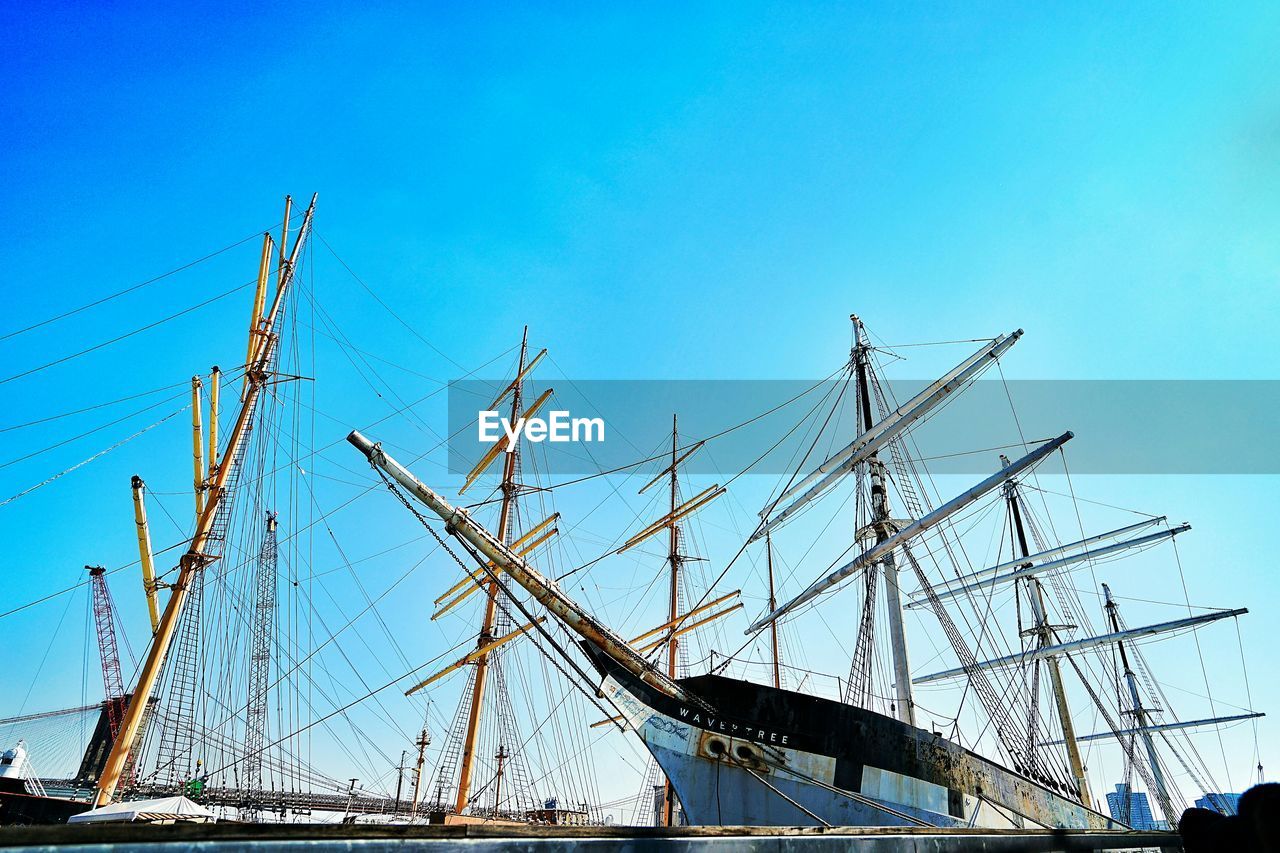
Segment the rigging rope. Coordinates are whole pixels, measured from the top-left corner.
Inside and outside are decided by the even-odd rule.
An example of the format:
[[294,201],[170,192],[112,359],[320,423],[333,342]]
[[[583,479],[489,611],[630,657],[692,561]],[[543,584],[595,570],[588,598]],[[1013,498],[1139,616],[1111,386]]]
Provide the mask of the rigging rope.
[[152,278],[138,283],[106,296],[25,327],[0,335],[0,341],[7,340],[61,320],[106,303],[157,282],[216,257],[262,235],[263,231],[257,231],[250,235],[224,247]]

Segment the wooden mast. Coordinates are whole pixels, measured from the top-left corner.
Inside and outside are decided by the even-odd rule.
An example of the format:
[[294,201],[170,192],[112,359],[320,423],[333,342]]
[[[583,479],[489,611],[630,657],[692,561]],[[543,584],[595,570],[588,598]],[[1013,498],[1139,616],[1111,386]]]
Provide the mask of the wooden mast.
[[[679,552],[679,534],[676,517],[678,497],[678,446],[677,415],[673,413],[672,424],[671,459],[669,493],[670,498],[668,522],[669,540],[668,561],[670,569],[670,589],[669,618],[674,625],[680,618],[679,603],[679,577],[681,562]],[[663,792],[662,826],[673,826],[675,818],[674,806],[675,796],[673,787],[668,777],[665,781]],[[667,654],[667,674],[673,681],[677,676],[679,639],[673,629],[669,639]]]
[[[490,654],[489,647],[493,644],[498,590],[497,581],[491,578],[486,583],[487,596],[482,625],[477,642],[478,657],[475,662],[475,679],[464,737],[454,811],[460,815],[469,803],[469,790],[474,767]],[[510,545],[510,517],[516,495],[515,477],[519,452],[519,437],[507,448],[501,486],[502,498],[497,537],[503,545]],[[516,378],[512,389],[511,422],[515,424],[521,413],[522,393],[527,353],[527,325],[523,334]]]
[[425,762],[426,749],[431,743],[430,734],[424,720],[424,726],[415,744],[417,748],[417,758],[415,764],[415,769],[412,805],[410,812],[411,819],[416,818],[421,797],[421,790],[422,774]]
[[[313,195],[289,257],[283,262],[272,304],[260,331],[263,341],[253,362],[247,366],[245,397],[214,476],[210,480],[194,534],[187,552],[179,561],[178,575],[141,669],[118,736],[113,745],[98,783],[94,804],[101,806],[111,801],[137,737],[142,721],[172,642],[195,574],[218,557],[204,551],[222,506],[226,484],[244,449],[258,396],[267,382],[277,336],[274,329],[303,244],[308,234],[317,198]],[[202,486],[198,465],[196,487]],[[198,453],[201,442],[197,437],[194,443]],[[193,386],[193,393],[198,396],[198,386]],[[292,203],[286,196],[286,209]]]
[[[781,690],[780,660],[777,621],[770,623],[773,686]],[[770,535],[766,532],[766,558],[768,581],[768,602],[769,610],[773,611],[776,607],[775,588],[773,564],[773,555]]]
[[197,521],[202,517],[205,507],[204,495],[207,481],[204,460],[204,444],[202,420],[203,399],[202,392],[202,382],[198,376],[193,376],[191,380],[192,396],[191,402],[192,416],[193,464],[193,486],[195,506],[195,516]]

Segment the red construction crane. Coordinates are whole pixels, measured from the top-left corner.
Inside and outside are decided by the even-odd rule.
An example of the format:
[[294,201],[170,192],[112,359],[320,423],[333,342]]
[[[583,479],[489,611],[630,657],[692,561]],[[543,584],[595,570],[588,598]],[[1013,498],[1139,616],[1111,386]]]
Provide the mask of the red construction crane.
[[125,694],[118,650],[115,626],[115,609],[105,578],[106,569],[101,566],[86,566],[90,576],[94,615],[101,658],[108,721],[112,740],[118,735],[123,716]]

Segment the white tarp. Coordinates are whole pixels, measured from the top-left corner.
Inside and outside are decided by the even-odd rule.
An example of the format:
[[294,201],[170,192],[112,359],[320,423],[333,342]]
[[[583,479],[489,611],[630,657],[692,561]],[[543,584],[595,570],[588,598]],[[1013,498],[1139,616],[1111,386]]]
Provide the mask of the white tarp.
[[216,816],[204,807],[182,796],[166,798],[120,802],[74,815],[68,819],[68,823],[126,822],[132,821],[153,822],[187,821],[192,822],[216,822]]

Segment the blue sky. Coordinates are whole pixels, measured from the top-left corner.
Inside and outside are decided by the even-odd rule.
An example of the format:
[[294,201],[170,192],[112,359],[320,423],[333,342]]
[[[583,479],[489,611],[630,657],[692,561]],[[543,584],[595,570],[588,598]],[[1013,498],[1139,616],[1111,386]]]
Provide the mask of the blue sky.
[[[1021,326],[1029,333],[1004,368],[1016,378],[1274,378],[1278,372],[1280,104],[1275,46],[1280,12],[1265,4],[944,5],[412,5],[273,4],[218,7],[13,3],[2,14],[0,115],[2,334],[186,262],[274,224],[282,194],[321,194],[316,231],[451,364],[417,340],[362,292],[321,245],[312,247],[316,291],[356,345],[424,374],[446,380],[509,349],[525,322],[565,375],[593,378],[788,378],[825,376],[844,354],[851,310],[891,342],[980,337]],[[151,436],[0,511],[5,601],[26,601],[75,582],[85,561],[122,565],[133,557],[125,485],[135,469],[169,486],[178,519],[188,463],[182,416]],[[1196,522],[1186,545],[1214,605],[1249,604],[1255,705],[1275,710],[1280,694],[1258,677],[1280,593],[1270,571],[1274,478],[1087,478],[1092,497]],[[0,385],[5,425],[174,383],[241,352],[245,295],[34,376]],[[0,344],[5,376],[178,310],[253,276],[257,251],[251,243],[131,297]],[[355,425],[385,415],[386,405],[338,359],[315,392],[333,416]],[[149,422],[145,417],[0,472],[5,497],[71,464]],[[61,612],[62,599],[0,622],[0,637],[24,647]],[[62,426],[2,435],[6,460],[75,433]],[[434,386],[389,366],[385,378],[408,398]],[[76,703],[65,685],[38,686],[31,707]],[[52,660],[80,678],[82,632]],[[140,601],[117,591],[139,646]],[[902,375],[924,377],[950,357],[923,356]],[[16,678],[24,692],[35,666],[24,661]]]

